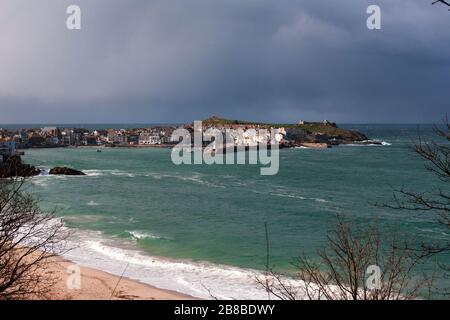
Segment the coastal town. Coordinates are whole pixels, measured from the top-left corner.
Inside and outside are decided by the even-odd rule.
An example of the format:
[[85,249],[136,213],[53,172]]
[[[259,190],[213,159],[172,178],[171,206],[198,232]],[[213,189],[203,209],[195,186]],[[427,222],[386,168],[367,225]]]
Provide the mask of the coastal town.
[[[170,147],[180,141],[172,137],[172,133],[179,128],[183,128],[193,132],[193,124],[179,126],[156,126],[139,128],[103,129],[70,128],[51,126],[39,128],[26,128],[10,130],[0,128],[0,145],[2,152],[14,153],[17,149],[64,147],[79,147],[84,146],[125,147],[165,146]],[[280,142],[287,144],[309,144],[313,147],[326,147],[350,141],[355,142],[369,140],[363,134],[338,128],[335,124],[326,120],[322,122],[309,122],[301,121],[296,124],[280,125],[246,122],[235,120],[227,120],[214,116],[203,121],[203,131],[214,128],[223,132],[227,129],[254,129],[258,136],[258,130],[276,128],[283,132],[283,136]],[[249,139],[245,143],[250,144],[255,141]]]
[[[118,129],[98,129],[72,128],[49,126],[40,128],[4,129],[0,128],[0,167],[12,161],[19,162],[24,149],[37,148],[90,147],[102,148],[111,147],[172,147],[179,143],[180,137],[173,134],[176,129],[185,129],[193,136],[195,129],[194,123],[181,126],[155,126],[138,128]],[[319,122],[312,122],[300,121],[295,124],[271,124],[225,119],[215,116],[202,121],[202,134],[211,129],[221,132],[225,138],[228,130],[240,130],[244,134],[231,142],[236,146],[242,146],[246,147],[260,143],[262,138],[267,138],[267,133],[276,130],[276,139],[281,148],[301,147],[323,149],[342,144],[379,144],[379,142],[370,140],[363,134],[359,132],[339,128],[336,124],[326,120]]]
[[176,127],[157,127],[133,129],[118,129],[96,130],[90,130],[82,128],[64,128],[51,126],[53,127],[31,128],[12,130],[0,129],[0,141],[4,148],[11,150],[13,142],[16,149],[40,148],[94,146],[127,146],[168,145],[174,143],[171,139],[171,134]]

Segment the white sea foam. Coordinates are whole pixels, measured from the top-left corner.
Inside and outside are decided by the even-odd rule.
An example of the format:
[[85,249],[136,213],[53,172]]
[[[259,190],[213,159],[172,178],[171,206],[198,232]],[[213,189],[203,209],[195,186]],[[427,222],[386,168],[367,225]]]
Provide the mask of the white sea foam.
[[308,199],[302,196],[290,194],[282,193],[269,193],[270,195],[280,197],[292,198],[295,199],[305,200]]
[[41,171],[39,175],[40,176],[48,176],[49,174],[49,169],[41,169]]
[[324,203],[329,202],[326,200],[321,198],[307,197],[302,196],[297,194],[283,193],[271,192],[265,193],[267,192],[252,191],[259,194],[268,194],[272,196],[288,198],[302,200],[310,200],[322,203]]
[[87,205],[90,206],[99,206],[100,204],[92,200],[88,202]]
[[121,176],[133,178],[137,175],[133,173],[130,173],[117,170],[113,171],[112,170],[112,175],[117,176]]
[[148,239],[161,239],[161,237],[157,235],[150,233],[142,231],[127,231],[131,236],[132,237],[137,240]]
[[[376,147],[387,146],[391,146],[392,144],[388,142],[384,141],[376,140],[368,140],[363,142],[366,142],[364,143],[357,143],[343,144],[339,146],[348,147]],[[375,143],[370,143],[372,142],[377,142]]]
[[75,223],[89,223],[96,222],[107,219],[107,217],[99,215],[81,215],[77,214],[79,215],[74,215],[64,216],[64,220],[67,221],[69,221]]
[[226,188],[225,186],[217,184],[204,180],[201,175],[196,174],[187,176],[185,176],[181,174],[173,174],[153,173],[146,173],[145,176],[153,178],[159,180],[166,178],[172,179],[176,179],[184,181],[193,182],[197,184],[203,185],[216,188]]
[[442,230],[437,230],[429,228],[416,228],[422,233],[426,233],[431,238],[436,239],[449,240],[450,236],[450,234],[447,233]]
[[42,169],[41,173],[37,176],[35,176],[30,179],[31,183],[37,186],[42,187],[48,187],[50,181],[55,180],[67,180],[69,176],[59,175],[51,175],[49,174],[49,170],[45,169]]
[[90,169],[82,171],[88,176],[94,177],[98,176],[102,176],[109,175],[118,176],[135,177],[136,175],[135,173],[131,173],[116,169],[109,170],[105,169],[104,170],[96,169]]
[[115,169],[113,170],[105,170],[91,169],[82,171],[87,175],[92,177],[110,175],[115,176],[128,177],[133,178],[138,176],[149,177],[157,180],[166,179],[177,179],[183,181],[192,182],[198,184],[216,188],[226,188],[225,186],[210,182],[206,180],[199,174],[188,175],[178,174],[158,173],[160,172],[133,173],[127,172],[120,170]]
[[[220,299],[257,300],[264,300],[269,298],[267,292],[256,282],[256,278],[264,279],[263,272],[254,270],[201,262],[184,261],[146,255],[128,246],[119,244],[118,240],[105,238],[100,232],[75,230],[72,235],[70,240],[63,244],[63,248],[74,248],[62,256],[75,263],[132,279],[160,288],[187,294],[195,297],[207,299],[216,298]],[[295,290],[298,299],[307,299],[305,292],[301,288],[300,283],[293,279],[283,277],[282,282]],[[330,286],[331,291],[335,290],[335,286]],[[269,299],[277,299],[272,294]],[[319,289],[312,285],[313,290]]]
[[219,185],[203,180],[198,176],[192,176],[190,177],[180,177],[182,180],[187,181],[191,181],[200,184],[212,187],[219,188],[226,188],[225,186]]
[[145,255],[137,250],[121,244],[116,240],[104,238],[99,232],[83,231],[78,230],[73,235],[70,241],[75,248],[63,256],[78,264],[102,270],[120,276],[126,268],[125,276],[163,289],[169,289],[201,298],[211,298],[211,296],[224,299],[267,299],[267,294],[265,290],[259,287],[255,281],[255,276],[263,276],[259,271],[202,262],[179,261],[170,259]]
[[104,175],[104,170],[97,170],[93,169],[91,170],[85,170],[83,171],[86,175],[91,177],[102,176]]
[[47,187],[48,185],[48,184],[47,180],[41,179],[37,179],[36,177],[31,180],[31,182],[35,185],[41,187]]

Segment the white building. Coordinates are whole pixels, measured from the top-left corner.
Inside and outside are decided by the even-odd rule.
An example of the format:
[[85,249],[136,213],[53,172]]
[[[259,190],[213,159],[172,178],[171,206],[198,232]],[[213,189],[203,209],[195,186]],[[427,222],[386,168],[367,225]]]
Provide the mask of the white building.
[[75,136],[73,130],[67,129],[66,129],[61,132],[61,143],[64,145],[73,145],[75,142]]
[[58,129],[57,127],[45,127],[41,129],[41,133],[44,135],[51,136],[55,136],[57,135],[59,130]]
[[109,132],[107,136],[107,141],[108,143],[119,144],[124,144],[128,143],[127,135],[122,132],[117,133],[115,132]]
[[160,136],[156,134],[146,133],[141,133],[139,137],[139,145],[157,145],[162,143]]

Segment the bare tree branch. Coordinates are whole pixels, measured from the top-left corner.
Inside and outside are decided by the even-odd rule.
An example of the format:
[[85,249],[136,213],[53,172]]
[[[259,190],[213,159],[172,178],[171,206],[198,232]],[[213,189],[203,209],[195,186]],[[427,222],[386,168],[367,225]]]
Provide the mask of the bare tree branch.
[[0,179],[0,299],[15,299],[44,298],[56,279],[49,273],[49,265],[53,257],[66,251],[65,240],[68,234],[65,230],[63,223],[52,214],[48,214],[41,211],[35,199],[22,191],[25,182],[24,178],[11,178],[7,179]]
[[[284,300],[313,299],[340,300],[402,300],[415,299],[420,296],[429,297],[434,277],[423,274],[419,276],[418,268],[426,259],[427,255],[413,254],[407,242],[401,241],[391,232],[389,236],[381,235],[377,221],[363,228],[355,229],[338,214],[335,228],[328,234],[326,249],[317,251],[318,261],[314,262],[303,255],[298,258],[295,264],[297,272],[294,278],[290,278],[271,269],[264,276],[256,278],[257,283],[276,298]],[[378,266],[380,270],[380,286],[376,288],[368,287],[366,269],[372,265]]]

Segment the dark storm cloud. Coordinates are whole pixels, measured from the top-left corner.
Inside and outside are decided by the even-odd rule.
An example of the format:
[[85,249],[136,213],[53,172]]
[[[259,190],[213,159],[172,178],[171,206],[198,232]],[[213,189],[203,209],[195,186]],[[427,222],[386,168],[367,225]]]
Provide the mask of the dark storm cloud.
[[[215,114],[233,118],[292,122],[301,119],[317,119],[327,118],[341,122],[437,122],[448,109],[450,76],[450,13],[424,0],[395,1],[389,0],[368,1],[358,0],[327,1],[321,0],[152,0],[141,1],[109,0],[70,1],[42,0],[37,1],[5,0],[0,3],[0,122],[185,122]],[[70,4],[79,4],[82,10],[82,31],[68,31],[65,27],[65,9]],[[378,4],[382,10],[382,30],[370,32],[366,27],[366,9],[369,4]]]

